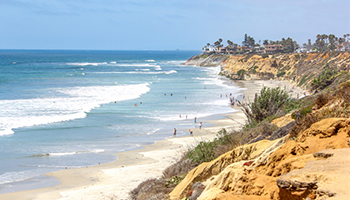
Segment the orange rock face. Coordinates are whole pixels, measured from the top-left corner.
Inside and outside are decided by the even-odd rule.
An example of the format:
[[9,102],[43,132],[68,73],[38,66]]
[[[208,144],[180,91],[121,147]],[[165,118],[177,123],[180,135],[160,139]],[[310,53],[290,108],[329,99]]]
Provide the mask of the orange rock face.
[[[286,143],[267,154],[268,158],[268,162],[257,164],[261,157],[267,155],[262,153],[248,166],[243,164],[247,161],[235,162],[223,165],[218,160],[233,160],[227,158],[232,157],[234,150],[225,154],[212,162],[203,164],[191,171],[183,181],[175,188],[171,194],[171,199],[179,199],[184,198],[186,193],[191,189],[191,184],[197,181],[205,182],[206,188],[200,196],[197,200],[249,199],[304,199],[308,197],[312,199],[319,199],[334,196],[344,197],[350,194],[350,178],[349,174],[350,154],[349,144],[350,132],[350,118],[330,118],[319,121],[301,133],[294,140],[288,139]],[[330,187],[334,181],[343,181],[342,185],[349,188],[339,187]],[[325,150],[334,152],[329,153],[320,151]],[[347,157],[342,160],[342,155]],[[214,168],[217,172],[212,173]],[[264,150],[269,149],[264,146]]]

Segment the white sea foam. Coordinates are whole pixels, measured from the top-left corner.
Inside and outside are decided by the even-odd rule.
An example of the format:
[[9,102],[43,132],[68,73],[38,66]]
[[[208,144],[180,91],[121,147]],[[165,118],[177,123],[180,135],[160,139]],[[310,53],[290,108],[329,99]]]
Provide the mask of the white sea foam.
[[106,151],[103,149],[95,149],[90,152],[97,153],[102,153]]
[[92,66],[105,65],[108,63],[106,62],[98,62],[94,63],[86,62],[76,62],[74,63],[66,63],[66,65],[82,66]]
[[187,62],[185,60],[183,61],[166,61],[165,64],[179,65],[182,65],[180,64]]
[[116,64],[118,62],[114,61],[109,62],[112,64]]
[[13,172],[7,172],[3,174],[0,175],[0,184],[3,184],[8,183],[21,181],[34,177],[33,172],[29,170],[25,170],[27,171]]
[[79,152],[63,152],[61,153],[49,153],[48,156],[61,156],[74,155],[78,153]]
[[155,60],[144,60],[147,62],[155,62]]
[[167,74],[177,73],[177,71],[176,70],[172,70],[164,73]]
[[3,129],[1,130],[0,128],[0,136],[9,135],[13,134],[15,132],[10,128],[6,128],[8,129]]
[[155,66],[155,70],[159,70],[158,71],[162,70],[161,66],[157,65]]
[[86,118],[86,113],[99,106],[111,102],[128,100],[138,98],[149,91],[148,83],[129,85],[105,86],[75,87],[57,89],[55,92],[63,93],[65,97],[34,99],[1,100],[0,101],[0,108],[2,112],[0,114],[0,135],[7,135],[13,133],[13,129],[38,125],[65,121],[82,118]]
[[103,149],[93,149],[89,151],[79,151],[63,152],[46,153],[39,154],[33,155],[28,157],[47,157],[51,156],[54,157],[69,156],[78,154],[95,153],[96,153],[96,154],[105,152],[105,150]]
[[152,130],[146,133],[147,135],[151,135],[160,130],[160,128],[156,128],[158,129]]
[[117,63],[116,66],[131,67],[156,67],[158,66],[152,63]]
[[156,72],[152,71],[154,72],[147,70],[148,69],[142,70],[143,69],[139,70],[135,69],[135,71],[121,72],[92,72],[94,73],[101,74],[105,73],[110,74],[168,74],[177,73],[177,71],[176,70],[164,71],[158,71]]

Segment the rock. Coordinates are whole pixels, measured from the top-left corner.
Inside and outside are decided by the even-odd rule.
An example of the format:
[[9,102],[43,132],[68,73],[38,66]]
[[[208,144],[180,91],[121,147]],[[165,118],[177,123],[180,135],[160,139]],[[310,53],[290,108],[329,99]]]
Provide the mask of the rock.
[[330,153],[326,150],[322,150],[324,151],[318,151],[320,152],[313,153],[313,156],[316,158],[324,158],[325,159],[330,157],[334,155],[333,153]]
[[349,170],[350,162],[350,151],[349,147],[344,149],[329,149],[314,153],[317,155],[334,155],[325,159],[308,162],[304,168],[295,170],[281,176],[277,180],[277,184],[282,190],[284,197],[293,198],[295,199],[302,196],[300,192],[301,191],[311,198],[316,199],[326,198],[335,196],[339,199],[347,199],[350,195],[350,168]]
[[196,200],[201,194],[205,188],[205,186],[200,182],[196,182],[192,187],[192,188],[188,194],[187,196],[188,200]]
[[273,132],[270,137],[266,138],[269,140],[273,140],[284,137],[285,136],[289,133],[295,124],[295,121],[292,121],[290,122],[286,125]]

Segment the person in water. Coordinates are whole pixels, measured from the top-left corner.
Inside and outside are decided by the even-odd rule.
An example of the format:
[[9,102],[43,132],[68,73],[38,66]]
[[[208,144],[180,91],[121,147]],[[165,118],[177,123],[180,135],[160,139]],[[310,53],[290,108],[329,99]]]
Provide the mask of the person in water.
[[176,137],[176,131],[177,131],[175,127],[174,130],[173,136]]
[[188,130],[191,136],[193,136],[193,131],[190,129]]

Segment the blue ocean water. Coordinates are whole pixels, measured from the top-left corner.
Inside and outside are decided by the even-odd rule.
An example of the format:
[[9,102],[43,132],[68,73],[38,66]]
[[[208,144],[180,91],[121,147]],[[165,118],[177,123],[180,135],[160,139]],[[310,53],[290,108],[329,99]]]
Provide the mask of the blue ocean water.
[[19,182],[29,182],[47,172],[55,171],[67,168],[78,168],[112,161],[118,159],[112,153],[129,150],[172,136],[173,128],[177,128],[179,137],[188,134],[187,129],[196,127],[193,120],[196,116],[199,121],[205,117],[215,114],[226,113],[235,111],[229,106],[229,99],[220,97],[221,94],[238,93],[238,88],[228,85],[225,78],[218,76],[220,67],[212,67],[208,68],[180,65],[189,58],[201,52],[193,51],[98,51],[0,50],[0,193],[15,190]]

